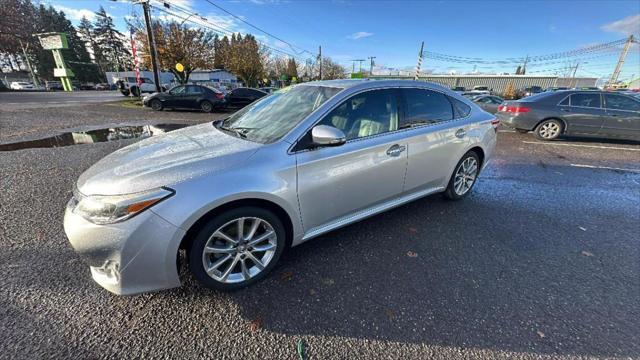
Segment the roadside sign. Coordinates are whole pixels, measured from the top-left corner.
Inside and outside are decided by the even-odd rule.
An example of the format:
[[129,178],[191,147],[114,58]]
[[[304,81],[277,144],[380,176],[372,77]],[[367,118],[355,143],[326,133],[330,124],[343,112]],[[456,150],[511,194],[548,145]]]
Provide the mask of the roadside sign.
[[68,43],[67,39],[66,34],[62,33],[47,33],[43,34],[38,34],[41,46],[46,50],[64,49],[68,49]]
[[184,68],[183,64],[179,63],[176,63],[175,68],[178,72],[183,72],[184,70]]

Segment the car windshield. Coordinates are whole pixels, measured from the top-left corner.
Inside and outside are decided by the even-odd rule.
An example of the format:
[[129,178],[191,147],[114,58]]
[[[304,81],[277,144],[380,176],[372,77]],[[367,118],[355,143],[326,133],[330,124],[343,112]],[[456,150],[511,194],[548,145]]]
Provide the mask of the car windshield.
[[264,143],[270,143],[279,139],[287,133],[307,116],[329,99],[342,90],[341,88],[303,85],[296,85],[278,91],[246,107],[218,124],[219,128],[233,135],[257,142]]

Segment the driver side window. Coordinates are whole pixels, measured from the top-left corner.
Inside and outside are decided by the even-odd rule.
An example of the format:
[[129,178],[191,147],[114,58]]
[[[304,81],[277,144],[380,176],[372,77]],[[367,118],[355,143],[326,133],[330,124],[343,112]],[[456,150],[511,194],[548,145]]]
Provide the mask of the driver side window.
[[179,95],[184,93],[185,91],[185,86],[179,86],[174,88],[169,92],[173,95]]
[[331,126],[342,130],[345,134],[347,140],[356,139],[398,130],[398,113],[397,98],[395,90],[384,90],[374,90],[355,95],[344,102],[334,109],[323,119],[317,124]]

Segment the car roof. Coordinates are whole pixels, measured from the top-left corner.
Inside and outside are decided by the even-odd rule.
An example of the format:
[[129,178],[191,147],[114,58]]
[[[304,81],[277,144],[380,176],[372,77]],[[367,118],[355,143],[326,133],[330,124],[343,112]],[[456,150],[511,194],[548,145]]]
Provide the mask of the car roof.
[[402,80],[384,80],[362,79],[341,79],[337,80],[327,80],[308,82],[300,85],[315,86],[322,86],[340,88],[344,89],[353,88],[364,89],[386,87],[419,87],[435,89],[449,94],[453,93],[451,89],[440,84],[426,81]]

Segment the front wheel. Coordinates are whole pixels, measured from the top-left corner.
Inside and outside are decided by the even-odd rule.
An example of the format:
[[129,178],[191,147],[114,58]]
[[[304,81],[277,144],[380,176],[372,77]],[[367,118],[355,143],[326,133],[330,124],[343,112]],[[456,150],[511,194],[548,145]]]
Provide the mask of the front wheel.
[[150,104],[151,108],[156,111],[161,111],[163,108],[162,102],[161,101],[157,99],[153,99]]
[[446,197],[452,200],[459,200],[468,195],[476,181],[480,168],[480,161],[478,155],[473,151],[468,151],[458,163],[444,193]]
[[196,236],[189,250],[189,269],[198,282],[208,288],[227,291],[243,288],[264,278],[276,265],[285,247],[285,230],[279,218],[271,212],[262,208],[248,206],[229,210],[217,216],[206,224]]
[[553,119],[549,119],[542,122],[538,125],[534,131],[536,138],[543,140],[553,140],[557,138],[561,135],[563,126],[561,122],[557,120]]

